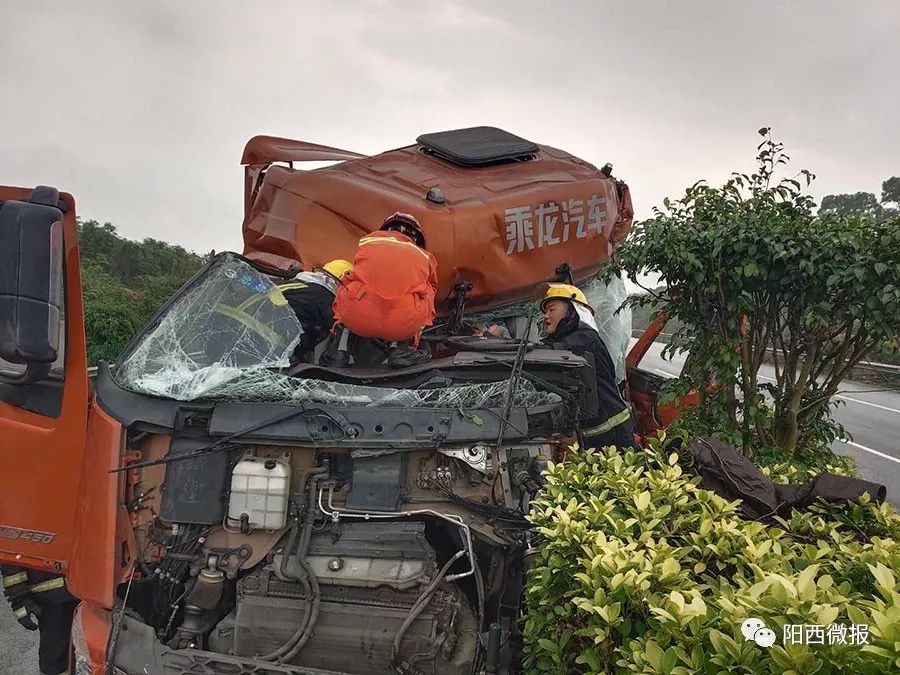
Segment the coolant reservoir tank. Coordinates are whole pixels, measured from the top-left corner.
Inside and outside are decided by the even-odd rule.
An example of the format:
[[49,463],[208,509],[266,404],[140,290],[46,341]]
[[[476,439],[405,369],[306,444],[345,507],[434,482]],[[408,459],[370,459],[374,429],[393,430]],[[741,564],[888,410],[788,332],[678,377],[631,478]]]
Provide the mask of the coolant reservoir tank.
[[251,529],[277,530],[283,528],[286,523],[291,471],[288,454],[278,458],[256,457],[249,453],[235,465],[232,476],[228,516],[230,529],[245,523]]

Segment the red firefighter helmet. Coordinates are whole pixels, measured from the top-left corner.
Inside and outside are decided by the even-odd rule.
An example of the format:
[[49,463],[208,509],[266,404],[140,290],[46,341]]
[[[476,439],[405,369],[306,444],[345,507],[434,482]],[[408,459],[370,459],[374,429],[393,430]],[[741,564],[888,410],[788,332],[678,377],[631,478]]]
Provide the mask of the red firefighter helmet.
[[424,249],[426,246],[425,236],[419,223],[413,215],[400,212],[395,212],[384,221],[379,230],[390,230],[397,231],[409,237],[414,240],[417,246]]

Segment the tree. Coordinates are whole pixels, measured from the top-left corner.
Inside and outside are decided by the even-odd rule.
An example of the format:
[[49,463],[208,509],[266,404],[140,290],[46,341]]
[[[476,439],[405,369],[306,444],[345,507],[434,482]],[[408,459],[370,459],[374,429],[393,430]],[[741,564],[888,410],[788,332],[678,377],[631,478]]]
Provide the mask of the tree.
[[[895,176],[886,180],[882,183],[882,218],[889,219],[900,217],[900,177]],[[893,204],[893,206],[888,205]]]
[[828,195],[823,198],[819,214],[830,213],[843,216],[867,216],[878,219],[885,220],[896,218],[900,213],[900,177],[895,176],[886,180],[882,184],[881,203],[874,194],[867,192],[857,192],[853,194],[844,194]]
[[885,180],[882,184],[882,192],[881,199],[882,203],[892,203],[899,207],[900,207],[900,177],[895,176]]
[[150,238],[139,242],[121,238],[112,224],[90,220],[77,223],[85,308],[85,326],[88,350],[88,362],[93,365],[100,360],[113,361],[127,343],[163,305],[203,264],[205,259],[183,248]]
[[865,192],[857,192],[853,194],[845,194],[829,195],[823,198],[820,210],[823,214],[829,213],[841,216],[851,216],[856,215],[869,216],[877,218],[881,215],[881,206],[873,193]]
[[125,288],[121,283],[106,272],[103,263],[89,259],[81,261],[82,286],[84,301],[85,330],[87,342],[88,362],[93,365],[101,360],[113,361],[125,345],[136,333],[142,325],[142,316],[138,306],[138,293]]
[[[631,298],[632,305],[658,304],[662,312],[683,322],[667,349],[688,348],[716,383],[712,388],[695,371],[687,373],[672,389],[673,395],[692,387],[701,390],[701,404],[695,413],[713,421],[714,430],[752,454],[754,448],[776,445],[789,453],[821,445],[835,429],[827,423],[830,400],[847,374],[870,350],[897,334],[900,324],[900,221],[888,222],[828,212],[814,214],[814,200],[803,190],[815,177],[807,171],[779,180],[775,173],[790,162],[781,144],[772,140],[768,129],[763,129],[755,174],[734,174],[721,189],[698,182],[678,201],[666,199],[653,218],[638,224],[609,267],[610,273],[624,271],[637,284],[641,274],[656,274],[666,285],[665,292]],[[759,368],[770,353],[775,360],[776,383],[760,383]],[[771,395],[771,406],[762,394]]]

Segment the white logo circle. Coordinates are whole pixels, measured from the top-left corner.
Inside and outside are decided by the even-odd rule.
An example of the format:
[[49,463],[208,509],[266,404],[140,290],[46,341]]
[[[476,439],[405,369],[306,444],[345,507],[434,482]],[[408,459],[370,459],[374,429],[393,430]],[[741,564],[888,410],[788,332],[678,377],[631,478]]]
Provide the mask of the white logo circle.
[[757,645],[767,648],[772,646],[776,641],[776,633],[764,625],[762,620],[755,618],[748,618],[741,624],[741,632],[745,639],[754,641]]
[[754,633],[754,642],[761,647],[768,648],[775,644],[776,640],[776,633],[765,626]]
[[741,631],[746,641],[747,640],[753,640],[756,632],[760,629],[765,627],[765,625],[760,619],[754,618],[748,618],[741,624]]

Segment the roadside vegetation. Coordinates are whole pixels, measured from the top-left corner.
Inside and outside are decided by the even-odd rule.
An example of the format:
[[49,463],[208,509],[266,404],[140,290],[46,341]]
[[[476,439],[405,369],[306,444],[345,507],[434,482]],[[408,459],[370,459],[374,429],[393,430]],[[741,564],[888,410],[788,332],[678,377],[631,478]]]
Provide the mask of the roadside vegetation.
[[200,268],[204,261],[203,257],[177,246],[149,238],[139,242],[126,239],[120,236],[112,224],[90,220],[78,222],[78,233],[85,312],[85,327],[89,365],[96,365],[99,360],[113,361],[131,338],[140,330],[171,295]]
[[[673,675],[732,673],[792,675],[873,674],[896,672],[900,665],[900,592],[900,519],[889,505],[817,506],[772,526],[740,519],[735,505],[702,488],[688,456],[666,449],[663,440],[654,440],[646,450],[621,454],[610,448],[579,453],[548,471],[548,483],[531,514],[543,543],[530,572],[525,594],[529,611],[525,626],[528,673],[646,673]],[[868,626],[867,644],[851,644],[847,633],[842,644],[783,644],[784,625],[819,625],[825,631],[832,626]],[[801,482],[820,470],[845,471],[839,466],[800,470],[784,460],[766,468],[772,480]],[[767,649],[744,639],[740,627],[747,618],[759,619],[778,636],[775,644]]]
[[[696,673],[872,674],[900,671],[900,519],[890,504],[816,505],[771,524],[740,519],[737,506],[699,487],[700,478],[684,448],[687,438],[710,434],[739,448],[776,482],[802,483],[820,472],[853,474],[852,463],[831,453],[830,443],[844,432],[831,418],[832,397],[855,363],[896,343],[900,319],[900,221],[887,200],[866,212],[848,208],[846,199],[832,199],[817,212],[806,189],[815,176],[806,171],[781,179],[790,162],[782,146],[763,128],[754,174],[735,173],[721,189],[697,182],[679,200],[666,200],[652,219],[639,223],[607,271],[637,280],[648,274],[659,278],[661,286],[629,300],[639,321],[661,312],[671,319],[669,348],[690,350],[682,377],[666,384],[665,397],[674,401],[692,389],[701,392],[699,405],[684,413],[677,426],[642,450],[621,454],[610,448],[576,452],[547,473],[548,484],[531,512],[543,546],[529,573],[525,629],[528,673],[649,673],[673,675]],[[867,627],[866,643],[844,637],[844,644],[785,644],[784,626]],[[778,637],[770,648],[745,640],[740,627],[747,618],[759,619]],[[775,350],[776,382],[764,383],[757,376],[768,350]]]
[[[790,163],[781,145],[763,128],[756,169],[752,174],[736,173],[719,189],[698,181],[679,200],[666,200],[653,218],[638,224],[610,268],[636,281],[641,273],[657,276],[666,288],[629,299],[636,306],[652,305],[659,311],[678,320],[667,350],[690,349],[683,377],[668,386],[671,398],[695,388],[701,393],[701,404],[690,414],[696,430],[714,434],[741,448],[749,456],[766,447],[799,456],[816,453],[840,432],[830,421],[830,400],[851,369],[871,353],[896,339],[900,326],[900,218],[886,220],[869,215],[816,212],[814,202],[805,189],[815,177],[805,169],[794,176],[780,177]],[[768,356],[774,360],[775,383],[762,383],[757,373]]]

